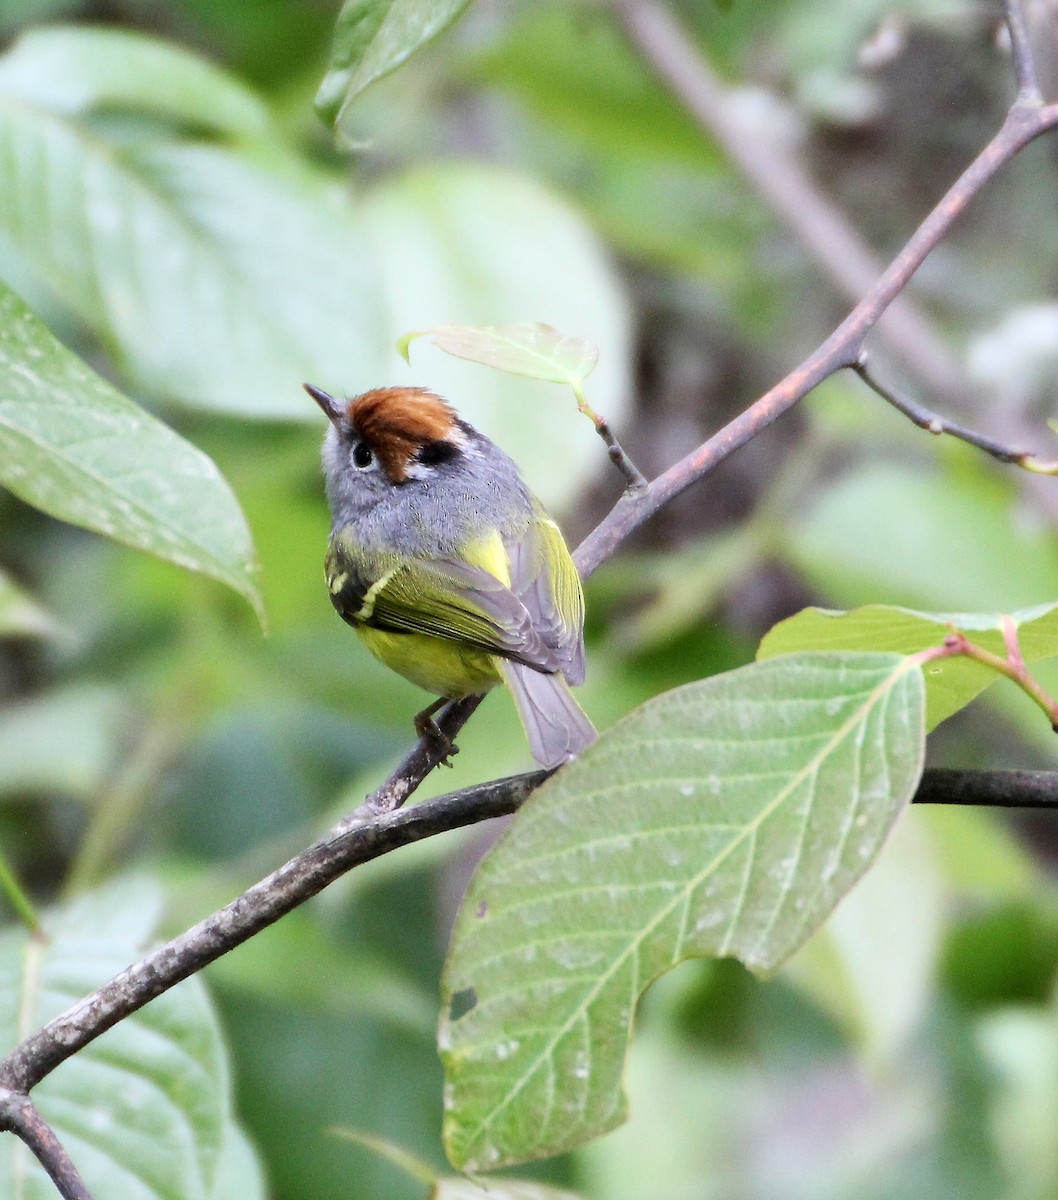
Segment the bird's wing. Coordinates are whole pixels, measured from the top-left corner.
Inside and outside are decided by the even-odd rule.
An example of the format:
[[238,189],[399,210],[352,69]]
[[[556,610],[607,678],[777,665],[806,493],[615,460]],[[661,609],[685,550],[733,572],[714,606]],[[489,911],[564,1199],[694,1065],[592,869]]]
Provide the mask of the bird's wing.
[[584,602],[579,576],[561,532],[553,521],[541,511],[520,537],[505,540],[510,563],[511,589],[527,610],[531,623],[547,650],[546,663],[552,671],[560,671],[572,685],[582,683],[585,672],[583,636]]
[[354,563],[336,538],[327,575],[333,604],[346,621],[398,633],[423,633],[482,649],[547,672],[556,670],[549,647],[541,637],[525,604],[504,582],[482,568],[452,559],[413,560],[389,564],[370,564],[371,570]]

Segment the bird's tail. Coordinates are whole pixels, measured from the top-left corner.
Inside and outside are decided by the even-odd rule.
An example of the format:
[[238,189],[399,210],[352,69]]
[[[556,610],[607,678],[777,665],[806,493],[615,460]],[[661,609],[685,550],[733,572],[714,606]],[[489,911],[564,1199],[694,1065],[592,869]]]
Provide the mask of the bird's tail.
[[582,750],[596,738],[597,731],[577,702],[564,678],[559,674],[546,674],[507,659],[496,659],[514,699],[534,758],[545,768],[557,767]]

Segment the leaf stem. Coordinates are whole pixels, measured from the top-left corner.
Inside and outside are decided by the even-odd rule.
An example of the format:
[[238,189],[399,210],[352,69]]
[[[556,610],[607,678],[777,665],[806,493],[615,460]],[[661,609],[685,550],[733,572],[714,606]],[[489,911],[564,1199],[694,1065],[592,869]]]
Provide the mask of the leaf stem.
[[577,402],[578,410],[592,421],[598,434],[607,447],[609,457],[625,478],[628,492],[645,492],[649,486],[648,481],[635,465],[626,453],[606,420],[597,414],[588,403],[581,384],[571,378],[569,384]]
[[1058,733],[1058,703],[1029,672],[1021,652],[1015,623],[1010,616],[1004,614],[1001,620],[1006,656],[994,653],[969,640],[963,632],[954,628],[941,645],[933,647],[912,656],[921,665],[947,657],[960,656],[969,658],[1008,678],[1023,690],[1045,713],[1052,728]]

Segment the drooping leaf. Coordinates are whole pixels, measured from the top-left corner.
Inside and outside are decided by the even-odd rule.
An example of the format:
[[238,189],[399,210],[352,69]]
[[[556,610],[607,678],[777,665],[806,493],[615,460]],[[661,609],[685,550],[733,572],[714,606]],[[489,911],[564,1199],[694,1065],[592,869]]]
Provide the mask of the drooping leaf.
[[[799,651],[886,651],[909,654],[940,645],[953,628],[965,632],[972,642],[995,654],[1005,655],[1001,613],[925,613],[893,606],[869,605],[846,613],[810,607],[777,624],[764,637],[758,650],[758,660]],[[962,708],[1000,678],[992,669],[959,655],[930,663],[925,670],[928,730]],[[1031,663],[1058,655],[1058,605],[1048,604],[1007,614],[1017,632],[1019,645],[1025,661]]]
[[161,115],[189,125],[232,136],[259,136],[267,128],[267,109],[251,90],[231,76],[183,47],[135,32],[118,28],[53,26],[30,29],[0,59],[0,94],[67,116],[97,111],[118,110]]
[[328,71],[319,89],[315,103],[320,116],[329,124],[338,125],[351,102],[371,83],[396,69],[414,53],[453,23],[467,5],[468,0],[345,0],[337,19]]
[[579,385],[591,374],[598,362],[598,348],[586,338],[562,334],[547,324],[523,322],[511,325],[475,327],[456,325],[446,325],[405,335],[398,341],[398,348],[404,358],[409,361],[409,347],[412,340],[424,336],[430,337],[434,344],[449,354],[512,374],[556,383]]
[[733,955],[758,972],[772,970],[810,936],[870,864],[920,776],[924,741],[922,672],[906,658],[887,654],[791,655],[702,681],[656,698],[620,722],[537,792],[475,874],[458,919],[444,976],[440,1044],[447,1077],[446,1147],[453,1163],[468,1169],[489,1168],[566,1150],[616,1125],[625,1114],[620,1078],[636,1001],[651,981],[687,956]]
[[58,518],[95,531],[221,581],[243,595],[261,613],[251,536],[240,508],[212,460],[110,386],[56,340],[15,294],[0,283],[0,482],[23,500]]
[[[33,1090],[41,1115],[53,1126],[95,1196],[120,1196],[128,1200],[217,1200],[222,1161],[234,1133],[227,1069],[219,1026],[200,983],[190,979],[122,1022],[59,1067]],[[0,937],[0,1041],[6,1053],[24,1036],[77,1001],[145,952],[160,908],[156,889],[142,881],[124,880],[44,917],[46,940],[32,940],[23,930],[9,930]],[[54,1187],[23,1145],[8,1135],[0,1140],[0,1192],[6,1196],[24,1196],[37,1200],[54,1197]],[[241,1196],[251,1200],[262,1194],[245,1172]]]

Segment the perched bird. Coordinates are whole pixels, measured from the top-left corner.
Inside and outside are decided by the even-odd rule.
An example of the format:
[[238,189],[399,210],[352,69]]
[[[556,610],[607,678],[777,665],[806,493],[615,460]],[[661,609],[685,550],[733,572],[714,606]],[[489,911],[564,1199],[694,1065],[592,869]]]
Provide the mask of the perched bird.
[[378,388],[343,403],[308,383],[305,387],[331,421],[321,452],[333,524],[326,559],[326,576],[333,606],[384,664],[442,698],[416,715],[416,730],[443,737],[431,717],[446,700],[482,693],[503,681],[513,694],[534,757],[545,767],[557,767],[592,741],[597,733],[568,688],[584,677],[583,600],[579,577],[561,532],[529,490],[509,456],[465,421],[436,393],[417,387]]

